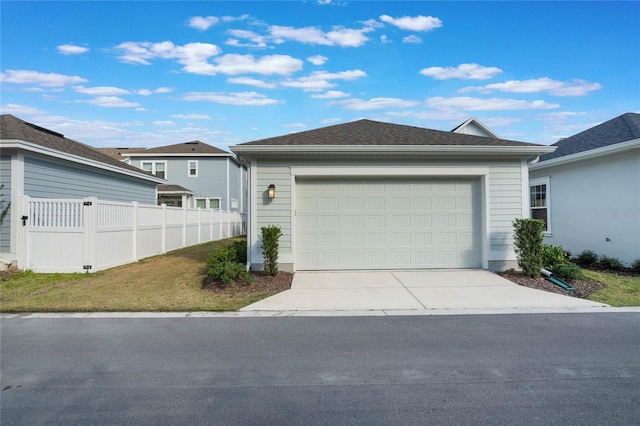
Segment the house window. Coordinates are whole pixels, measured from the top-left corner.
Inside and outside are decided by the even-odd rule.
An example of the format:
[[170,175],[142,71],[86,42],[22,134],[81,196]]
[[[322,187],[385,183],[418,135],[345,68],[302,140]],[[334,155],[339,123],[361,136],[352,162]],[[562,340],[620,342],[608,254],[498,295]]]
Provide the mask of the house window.
[[530,181],[530,217],[536,219],[540,219],[545,222],[544,229],[545,233],[551,233],[549,208],[550,210],[550,193],[549,178],[541,178],[539,179],[534,179]]
[[166,162],[162,161],[155,162],[151,161],[142,161],[142,170],[149,172],[162,179],[166,179]]
[[230,200],[231,208],[237,209],[239,204],[238,200],[233,198]]
[[193,161],[188,161],[188,176],[191,177],[197,177],[198,175],[198,163],[197,159],[196,161],[191,160]]
[[220,199],[216,198],[197,198],[196,201],[196,208],[209,209],[214,209],[219,210],[220,206]]

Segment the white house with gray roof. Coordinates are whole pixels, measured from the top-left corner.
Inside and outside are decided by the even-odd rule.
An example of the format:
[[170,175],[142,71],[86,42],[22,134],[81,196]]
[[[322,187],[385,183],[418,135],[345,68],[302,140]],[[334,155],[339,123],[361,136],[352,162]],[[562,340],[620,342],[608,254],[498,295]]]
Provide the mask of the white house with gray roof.
[[626,113],[613,119],[555,143],[556,151],[541,156],[538,162],[530,165],[530,200],[531,216],[546,221],[545,243],[559,245],[575,254],[588,250],[611,257],[616,257],[628,265],[640,257],[640,113]]
[[199,141],[193,141],[141,150],[119,150],[119,154],[130,164],[166,180],[169,183],[158,187],[158,204],[181,207],[213,209],[227,211],[244,212],[247,194],[247,171],[231,153]]
[[263,260],[259,240],[261,226],[278,225],[282,231],[279,259],[281,270],[415,269],[428,268],[481,268],[500,271],[517,265],[513,242],[513,220],[529,216],[528,158],[555,151],[555,147],[365,120],[353,122],[246,143],[231,147],[241,160],[250,165],[250,200],[248,226],[248,254],[252,269],[260,269]]
[[11,261],[16,258],[18,227],[22,226],[22,218],[12,214],[18,197],[22,195],[37,198],[80,199],[87,197],[96,197],[103,200],[129,202],[135,201],[144,204],[155,204],[157,185],[166,181],[101,153],[91,147],[64,137],[63,135],[27,122],[11,115],[0,115],[0,182],[1,186],[0,211],[8,207],[7,213],[0,225],[0,259]]

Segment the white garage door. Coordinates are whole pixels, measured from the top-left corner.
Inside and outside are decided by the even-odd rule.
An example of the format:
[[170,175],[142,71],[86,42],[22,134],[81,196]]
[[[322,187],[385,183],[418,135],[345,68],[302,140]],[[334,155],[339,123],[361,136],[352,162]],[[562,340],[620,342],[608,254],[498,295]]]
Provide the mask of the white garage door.
[[375,179],[298,179],[296,186],[296,268],[300,270],[438,268],[476,268],[481,266],[481,226],[479,181],[475,179],[393,178]]

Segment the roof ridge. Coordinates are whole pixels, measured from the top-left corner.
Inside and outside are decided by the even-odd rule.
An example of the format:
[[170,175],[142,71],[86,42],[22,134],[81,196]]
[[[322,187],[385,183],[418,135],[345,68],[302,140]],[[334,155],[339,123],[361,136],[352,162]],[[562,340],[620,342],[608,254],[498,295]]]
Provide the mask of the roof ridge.
[[[640,114],[632,113],[626,113],[621,116],[623,120],[628,127],[632,135],[636,138],[640,138]],[[633,118],[637,118],[637,121],[632,119]]]

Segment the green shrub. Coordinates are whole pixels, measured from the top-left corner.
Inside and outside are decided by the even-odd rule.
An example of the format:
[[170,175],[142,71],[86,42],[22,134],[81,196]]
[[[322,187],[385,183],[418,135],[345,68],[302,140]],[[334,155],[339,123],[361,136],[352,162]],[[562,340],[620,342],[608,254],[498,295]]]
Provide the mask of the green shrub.
[[599,266],[605,269],[616,271],[624,269],[624,266],[622,262],[618,259],[614,257],[610,257],[602,255],[598,263]]
[[225,288],[233,282],[238,282],[246,284],[252,284],[256,279],[247,271],[244,264],[235,262],[224,261],[210,265],[207,271],[207,277],[210,279],[219,280],[221,287]]
[[249,284],[256,280],[246,269],[246,242],[239,241],[227,246],[218,247],[209,254],[207,266],[206,282],[216,279],[223,288],[234,282],[239,282]]
[[553,266],[566,263],[568,262],[568,256],[564,249],[560,246],[555,246],[547,244],[542,244],[542,249],[541,253],[542,257],[542,267],[546,269],[552,268]]
[[577,263],[583,266],[595,266],[598,262],[598,255],[594,252],[590,250],[585,250],[578,254],[578,255],[576,259]]
[[632,264],[631,269],[635,272],[636,272],[640,273],[640,258],[638,259],[636,259]]
[[544,223],[541,219],[516,219],[513,224],[514,228],[514,241],[516,253],[518,254],[518,265],[522,268],[524,275],[534,278],[539,277],[542,266],[542,247]]
[[279,239],[282,234],[280,227],[275,225],[266,226],[261,228],[262,252],[264,260],[263,262],[264,272],[266,275],[275,276],[279,274],[278,265]]
[[576,280],[584,279],[584,274],[582,270],[579,266],[574,263],[567,262],[569,263],[563,263],[557,264],[552,267],[551,271],[553,275],[565,280],[573,281]]

